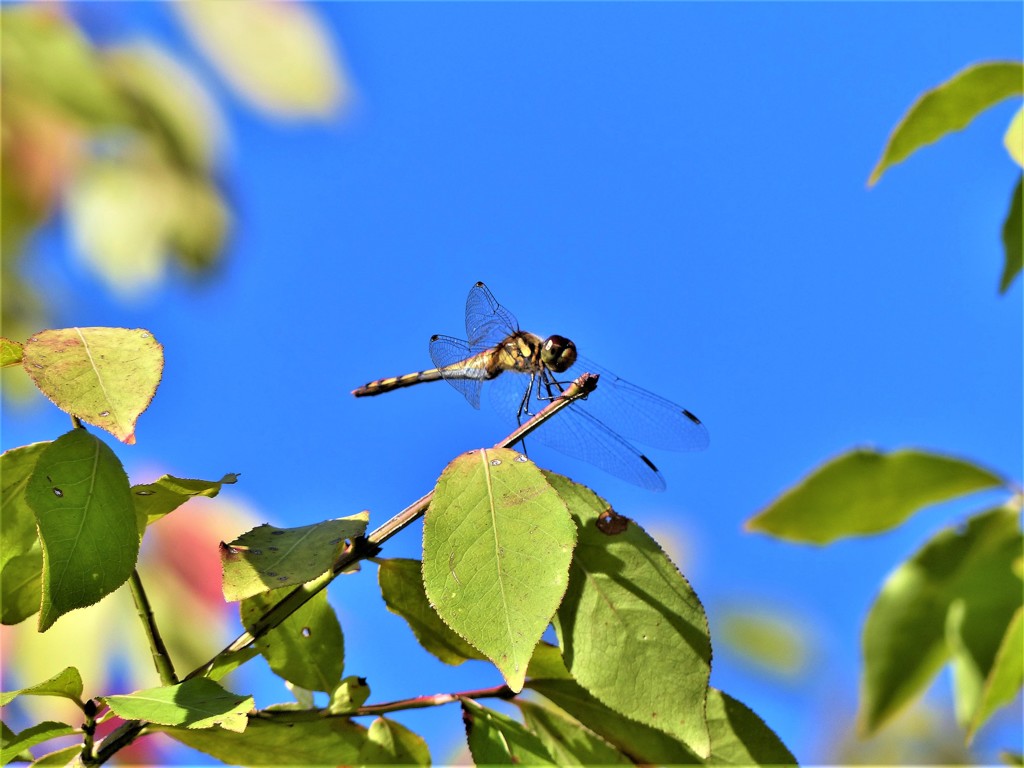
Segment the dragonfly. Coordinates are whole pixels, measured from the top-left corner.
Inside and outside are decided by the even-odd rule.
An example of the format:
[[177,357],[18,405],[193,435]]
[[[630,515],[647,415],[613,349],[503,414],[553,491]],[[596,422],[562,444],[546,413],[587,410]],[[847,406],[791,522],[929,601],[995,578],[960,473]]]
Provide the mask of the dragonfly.
[[562,335],[543,337],[521,330],[515,316],[498,302],[483,282],[477,282],[470,290],[466,305],[466,340],[444,335],[431,336],[429,350],[434,368],[373,381],[351,391],[355,397],[372,396],[426,382],[444,380],[460,392],[474,408],[480,408],[482,387],[487,383],[493,405],[502,414],[520,424],[556,398],[574,379],[586,372],[599,375],[597,389],[586,398],[577,400],[532,433],[534,439],[567,455],[588,462],[617,477],[650,490],[665,490],[665,479],[652,461],[629,441],[680,452],[702,450],[710,444],[706,426],[688,410],[627,381],[578,354],[575,343]]

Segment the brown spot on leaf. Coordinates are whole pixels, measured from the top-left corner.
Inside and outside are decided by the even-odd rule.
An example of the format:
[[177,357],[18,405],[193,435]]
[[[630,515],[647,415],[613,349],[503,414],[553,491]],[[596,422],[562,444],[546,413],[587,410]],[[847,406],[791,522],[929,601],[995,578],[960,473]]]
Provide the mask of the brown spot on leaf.
[[596,525],[599,531],[606,535],[613,536],[618,535],[626,531],[630,522],[629,518],[619,514],[609,507],[604,513],[597,518]]

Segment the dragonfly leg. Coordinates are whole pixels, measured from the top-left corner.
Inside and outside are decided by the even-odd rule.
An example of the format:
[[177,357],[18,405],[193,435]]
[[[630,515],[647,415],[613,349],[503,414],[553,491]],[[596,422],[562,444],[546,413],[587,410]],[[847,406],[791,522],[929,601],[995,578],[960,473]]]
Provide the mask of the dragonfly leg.
[[528,417],[532,415],[529,410],[529,404],[533,391],[535,385],[536,373],[531,373],[528,386],[520,403],[517,413],[517,423],[521,427],[524,414]]

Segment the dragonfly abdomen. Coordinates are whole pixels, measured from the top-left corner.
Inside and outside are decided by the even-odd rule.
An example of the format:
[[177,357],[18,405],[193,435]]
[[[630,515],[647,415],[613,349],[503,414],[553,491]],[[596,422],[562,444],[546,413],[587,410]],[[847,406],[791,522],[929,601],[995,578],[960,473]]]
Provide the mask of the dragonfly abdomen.
[[441,372],[437,368],[408,374],[400,376],[381,379],[368,383],[352,391],[353,395],[357,397],[372,396],[424,382],[438,380],[442,378]]

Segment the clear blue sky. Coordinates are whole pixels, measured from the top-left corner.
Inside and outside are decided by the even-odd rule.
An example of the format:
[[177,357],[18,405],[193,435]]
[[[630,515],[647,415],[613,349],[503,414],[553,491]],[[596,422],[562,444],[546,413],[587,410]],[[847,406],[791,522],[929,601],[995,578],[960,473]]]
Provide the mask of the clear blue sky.
[[[372,379],[427,367],[430,334],[462,334],[465,293],[482,279],[528,330],[571,336],[586,356],[696,412],[711,432],[711,449],[701,454],[650,453],[668,481],[668,492],[653,495],[538,447],[533,459],[586,483],[643,526],[682,542],[681,566],[709,610],[713,633],[725,610],[737,605],[770,606],[814,629],[815,668],[799,683],[767,679],[717,645],[712,683],[754,707],[804,762],[820,759],[822,718],[848,718],[855,708],[861,622],[886,573],[942,526],[959,520],[974,504],[950,504],[924,512],[894,533],[814,549],[742,533],[742,522],[818,463],[856,445],[915,446],[968,457],[1019,480],[1022,460],[1021,285],[997,296],[1003,254],[999,234],[1018,172],[1001,143],[1017,104],[1007,102],[888,173],[872,191],[865,183],[891,129],[916,96],[972,62],[1022,57],[1020,3],[332,4],[317,7],[344,51],[359,96],[347,120],[327,126],[284,126],[258,118],[221,89],[233,139],[227,174],[239,227],[224,270],[198,289],[176,279],[148,299],[125,307],[67,259],[59,228],[40,241],[66,295],[58,325],[147,326],[166,347],[165,380],[139,426],[137,447],[116,447],[129,469],[156,464],[183,477],[243,473],[236,493],[276,525],[298,525],[368,509],[379,523],[430,488],[445,462],[461,451],[492,443],[505,432],[495,414],[475,411],[443,382],[359,401],[348,390]],[[421,653],[402,623],[383,609],[371,568],[330,588],[347,636],[347,672],[368,677],[377,701],[497,683],[497,672],[478,666],[451,670]],[[84,17],[109,37],[154,34],[201,67],[162,6],[127,4],[95,6]],[[27,415],[4,411],[4,447],[55,436],[67,428],[66,416],[42,407]],[[428,733],[435,759],[442,762],[462,732],[457,710],[453,708],[399,718]],[[418,526],[388,545],[386,555],[418,557]],[[285,700],[286,691],[266,682],[257,703]]]

